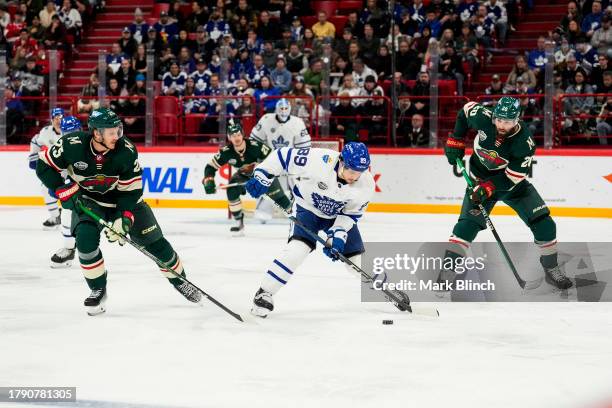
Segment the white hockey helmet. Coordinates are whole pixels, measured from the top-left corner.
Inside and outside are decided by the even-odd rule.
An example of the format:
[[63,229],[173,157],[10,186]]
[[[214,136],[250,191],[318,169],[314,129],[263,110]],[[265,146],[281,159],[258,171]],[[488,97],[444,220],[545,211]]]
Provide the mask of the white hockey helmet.
[[280,122],[284,122],[288,121],[291,113],[291,106],[287,99],[285,98],[281,98],[277,103],[275,109],[275,113]]

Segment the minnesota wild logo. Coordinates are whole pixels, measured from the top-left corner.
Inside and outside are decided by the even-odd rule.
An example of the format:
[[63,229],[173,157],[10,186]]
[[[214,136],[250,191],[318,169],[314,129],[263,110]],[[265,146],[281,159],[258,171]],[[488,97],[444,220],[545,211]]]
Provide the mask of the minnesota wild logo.
[[485,165],[488,169],[493,170],[503,168],[508,165],[508,161],[499,155],[498,152],[479,147],[475,150],[481,163]]

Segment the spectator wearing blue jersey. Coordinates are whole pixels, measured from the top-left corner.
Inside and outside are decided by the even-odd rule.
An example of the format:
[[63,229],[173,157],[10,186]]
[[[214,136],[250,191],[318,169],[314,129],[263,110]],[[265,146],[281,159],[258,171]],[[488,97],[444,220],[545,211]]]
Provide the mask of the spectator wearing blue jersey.
[[175,96],[177,97],[183,94],[187,77],[186,73],[181,71],[179,66],[177,62],[173,61],[170,65],[170,70],[163,75],[162,80],[162,91],[164,95],[171,96]]
[[187,77],[185,88],[183,94],[183,103],[184,113],[205,113],[206,109],[206,104],[204,103],[202,98],[197,98],[205,93],[198,89],[194,80],[193,77]]
[[484,3],[485,9],[486,7],[488,17],[493,20],[497,33],[497,37],[501,44],[504,45],[506,39],[508,26],[508,18],[506,9],[501,1],[495,0],[490,0]]
[[144,19],[144,15],[140,8],[136,8],[134,15],[134,21],[130,24],[129,29],[132,34],[132,38],[139,44],[146,42],[149,26]]
[[442,25],[437,18],[435,13],[435,9],[429,7],[426,12],[426,17],[425,21],[423,21],[419,27],[419,31],[422,35],[424,27],[428,27],[430,31],[432,37],[436,37],[437,38],[440,34]]
[[208,22],[205,26],[205,30],[208,32],[208,36],[214,41],[218,42],[222,39],[223,35],[231,33],[230,25],[223,19],[221,14],[221,10],[217,8],[213,8],[212,13]]
[[601,21],[603,17],[602,6],[601,2],[599,0],[595,0],[592,5],[592,12],[584,17],[582,21],[581,29],[586,35],[590,39],[596,30],[601,27]]
[[254,90],[253,97],[255,98],[258,108],[262,106],[261,100],[263,104],[266,114],[274,111],[278,98],[273,98],[281,95],[280,89],[272,85],[269,76],[263,76],[260,81],[260,86]]
[[537,41],[537,48],[529,52],[528,59],[528,64],[529,68],[533,70],[536,75],[537,76],[540,71],[542,71],[546,63],[545,47],[546,41],[546,37],[540,36]]
[[119,69],[123,60],[129,58],[121,51],[121,47],[119,42],[114,42],[111,46],[111,51],[106,57],[106,63],[109,70],[111,74],[115,74]]
[[468,22],[477,14],[478,8],[478,3],[474,0],[462,0],[462,2],[458,5],[457,9],[457,13],[459,16],[462,22]]
[[164,44],[171,44],[173,40],[177,37],[179,29],[177,24],[175,22],[171,21],[166,11],[162,11],[160,14],[160,20],[153,26],[158,34],[160,35]]
[[245,45],[248,51],[249,51],[249,55],[259,54],[263,49],[263,43],[254,29],[250,29],[247,34],[247,39]]
[[195,88],[200,92],[205,92],[209,85],[212,72],[208,70],[207,65],[204,59],[201,58],[197,60],[196,66],[196,70],[188,76],[194,80]]
[[[407,7],[405,16],[407,13],[407,18],[412,21],[415,26],[420,26],[425,20],[426,13],[425,11],[426,9],[424,5],[422,0],[414,0],[414,2]],[[405,18],[405,17],[399,22],[401,23]]]
[[576,51],[575,55],[576,59],[582,68],[583,67],[589,75],[593,69],[599,65],[599,60],[598,53],[597,49],[593,48],[584,34],[577,39],[576,46]]
[[220,85],[220,80],[219,75],[213,74],[210,79],[210,85],[207,89],[204,94],[207,98],[202,100],[202,103],[205,109],[200,111],[205,111],[207,116],[200,126],[201,133],[208,134],[217,134],[219,127],[219,116],[223,107],[226,106],[226,114],[232,116],[235,112],[235,110],[231,100],[221,98],[223,91]]
[[271,72],[270,77],[272,81],[273,85],[279,89],[281,93],[286,93],[290,91],[292,83],[292,77],[291,72],[288,71],[286,67],[286,62],[284,57],[281,53],[277,59],[275,68]]
[[181,71],[188,75],[192,72],[195,71],[196,67],[195,63],[192,57],[191,58],[191,53],[188,47],[182,47],[179,53],[177,62]]
[[251,86],[255,87],[259,86],[261,78],[265,76],[269,76],[270,72],[266,66],[264,65],[262,56],[256,53],[253,57],[253,64],[247,71],[247,79]]

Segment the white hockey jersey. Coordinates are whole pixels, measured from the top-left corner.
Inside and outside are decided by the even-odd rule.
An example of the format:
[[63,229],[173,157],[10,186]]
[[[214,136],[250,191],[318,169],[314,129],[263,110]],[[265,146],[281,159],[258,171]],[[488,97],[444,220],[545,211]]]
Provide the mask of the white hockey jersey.
[[263,116],[252,130],[249,137],[264,144],[273,149],[279,149],[285,147],[308,148],[311,144],[311,138],[302,119],[292,115],[287,122],[282,123],[277,120],[275,113],[268,113]]
[[262,170],[272,175],[278,176],[284,174],[289,174],[294,183],[293,192],[297,205],[310,211],[321,218],[336,219],[333,228],[342,227],[348,232],[363,214],[374,193],[375,185],[373,177],[369,171],[364,172],[354,184],[347,184],[340,180],[337,175],[340,153],[334,150],[315,148],[282,148],[272,152],[263,162],[256,166],[255,171]]
[[32,138],[30,144],[30,155],[38,154],[44,147],[50,148],[52,146],[61,138],[61,134],[55,131],[52,125],[47,125],[41,129],[39,133]]

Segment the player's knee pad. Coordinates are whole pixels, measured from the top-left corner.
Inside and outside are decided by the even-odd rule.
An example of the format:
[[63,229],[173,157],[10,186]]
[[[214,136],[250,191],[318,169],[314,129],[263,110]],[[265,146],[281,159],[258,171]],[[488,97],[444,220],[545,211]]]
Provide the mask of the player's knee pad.
[[458,238],[464,241],[468,242],[472,242],[476,237],[476,235],[482,230],[486,227],[481,225],[471,220],[467,219],[460,219],[457,223],[453,229],[453,235]]
[[100,236],[100,232],[98,228],[95,223],[89,222],[80,222],[75,229],[76,243],[77,249],[79,253],[89,253],[99,248]]
[[236,187],[231,187],[226,190],[228,201],[239,201],[243,188],[240,186],[234,186]]
[[291,240],[286,246],[280,255],[274,259],[267,271],[262,287],[266,292],[274,293],[284,286],[304,260],[311,250],[307,244],[298,240]]
[[534,236],[534,241],[544,243],[554,241],[556,238],[556,225],[554,221],[551,216],[548,214],[529,221],[529,226]]

